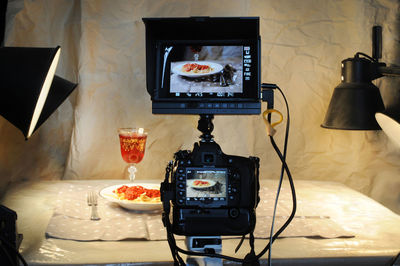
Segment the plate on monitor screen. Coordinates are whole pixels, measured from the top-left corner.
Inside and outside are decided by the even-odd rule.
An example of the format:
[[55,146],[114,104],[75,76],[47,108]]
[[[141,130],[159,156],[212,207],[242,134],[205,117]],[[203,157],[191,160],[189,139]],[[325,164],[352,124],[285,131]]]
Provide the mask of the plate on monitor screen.
[[[184,62],[179,62],[174,68],[173,66],[172,72],[179,75],[187,77],[195,78],[199,77],[206,76],[218,73],[222,71],[223,67],[221,64],[213,62],[207,61],[188,61]],[[186,69],[188,70],[190,71],[186,71]]]
[[204,179],[195,179],[193,180],[187,180],[188,184],[188,186],[197,189],[207,189],[215,186],[216,185],[216,181],[212,180]]

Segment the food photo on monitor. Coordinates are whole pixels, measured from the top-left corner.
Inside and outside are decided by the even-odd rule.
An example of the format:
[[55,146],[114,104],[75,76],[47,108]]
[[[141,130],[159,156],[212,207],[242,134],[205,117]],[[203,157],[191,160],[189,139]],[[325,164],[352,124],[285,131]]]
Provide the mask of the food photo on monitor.
[[[234,93],[243,93],[243,46],[200,46],[178,45],[165,50],[164,58],[168,57],[169,52],[173,57],[170,62],[170,92],[178,96],[181,94],[186,94],[186,96],[196,96],[201,97],[204,93],[209,94],[215,94],[218,96],[233,96]],[[166,73],[164,69],[162,73]]]
[[226,194],[226,170],[208,170],[194,169],[192,170],[188,170],[187,177],[186,188],[186,192],[187,200],[191,201],[192,200],[196,201],[205,198],[214,198],[214,200],[225,200]]

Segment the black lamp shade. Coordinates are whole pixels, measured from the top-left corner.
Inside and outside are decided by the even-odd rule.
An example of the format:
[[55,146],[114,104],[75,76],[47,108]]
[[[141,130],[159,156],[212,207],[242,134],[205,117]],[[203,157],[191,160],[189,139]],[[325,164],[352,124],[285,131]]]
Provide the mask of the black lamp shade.
[[52,48],[1,47],[0,52],[0,114],[6,119],[22,131],[26,139],[30,137],[35,130],[47,119],[68,96],[77,85],[54,75],[60,53],[60,47]]
[[379,88],[372,84],[371,80],[373,76],[372,63],[367,59],[355,57],[342,61],[342,82],[334,90],[325,118],[322,127],[332,129],[355,130],[379,130],[380,128],[375,118],[375,113],[384,110],[384,106]]

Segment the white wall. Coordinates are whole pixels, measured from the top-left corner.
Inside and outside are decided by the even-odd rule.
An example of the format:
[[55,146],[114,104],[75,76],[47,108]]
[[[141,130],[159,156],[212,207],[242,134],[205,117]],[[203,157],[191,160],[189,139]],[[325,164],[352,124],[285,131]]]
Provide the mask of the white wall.
[[[288,162],[295,179],[311,179],[341,182],[382,202],[392,209],[400,212],[400,152],[381,131],[365,132],[327,130],[320,127],[334,87],[340,82],[340,62],[360,51],[371,55],[371,27],[376,24],[383,26],[383,62],[400,64],[399,47],[399,3],[395,0],[318,0],[248,1],[244,0],[178,1],[145,0],[141,1],[9,1],[7,18],[6,46],[61,46],[63,50],[57,74],[79,84],[78,88],[28,142],[24,141],[22,135],[4,119],[0,117],[0,184],[4,189],[7,183],[24,179],[121,179],[125,165],[120,156],[117,127],[144,126],[149,133],[145,158],[139,165],[138,179],[162,179],[166,163],[179,148],[190,149],[198,137],[196,116],[151,115],[151,100],[145,89],[145,46],[143,17],[220,16],[260,16],[262,43],[262,81],[278,84],[284,91],[290,104],[292,120],[288,152]],[[215,138],[225,153],[247,156],[252,155],[261,157],[261,178],[279,178],[280,164],[264,132],[261,116],[227,116],[215,118]],[[375,82],[381,89],[385,105],[397,109],[399,94],[399,81],[394,78],[383,78]],[[279,144],[283,141],[284,127],[280,125],[276,139]],[[284,112],[283,100],[276,94],[276,108]]]

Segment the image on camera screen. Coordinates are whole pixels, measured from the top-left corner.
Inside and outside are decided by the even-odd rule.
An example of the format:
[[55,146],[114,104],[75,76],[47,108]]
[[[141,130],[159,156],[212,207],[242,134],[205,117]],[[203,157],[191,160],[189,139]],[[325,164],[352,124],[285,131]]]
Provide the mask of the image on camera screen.
[[170,64],[170,92],[178,96],[184,95],[196,97],[201,97],[205,94],[215,94],[222,97],[233,97],[235,93],[243,93],[243,46],[211,46],[182,45],[171,47],[175,55],[180,54],[174,58]]
[[186,195],[187,199],[192,201],[201,200],[207,198],[213,198],[214,201],[222,201],[226,200],[226,193],[227,173],[226,169],[216,170],[198,170],[194,169],[192,170],[187,170],[186,191]]

